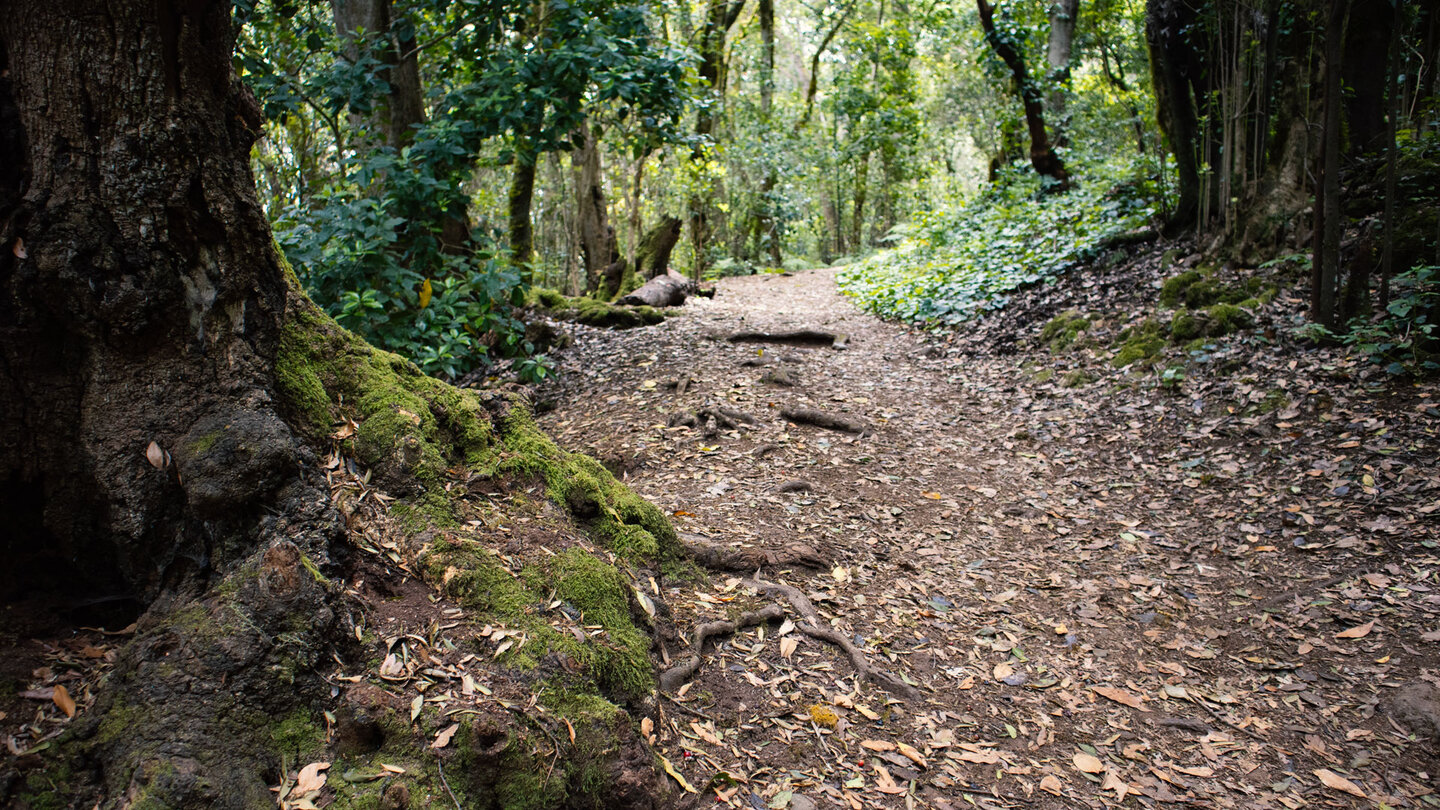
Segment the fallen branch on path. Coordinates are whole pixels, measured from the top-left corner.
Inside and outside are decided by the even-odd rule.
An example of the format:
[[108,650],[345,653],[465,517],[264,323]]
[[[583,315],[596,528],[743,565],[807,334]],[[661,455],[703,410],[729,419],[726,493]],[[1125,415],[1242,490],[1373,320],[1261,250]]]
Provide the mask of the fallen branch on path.
[[874,432],[860,420],[813,409],[803,408],[784,408],[780,414],[783,419],[799,424],[805,424],[836,431],[854,433],[863,437]]
[[838,646],[846,653],[858,675],[905,700],[917,699],[920,695],[919,690],[896,677],[871,665],[863,652],[841,633],[821,623],[818,613],[805,595],[792,586],[769,582],[755,578],[742,581],[742,585],[768,595],[780,595],[785,597],[792,607],[804,620],[795,626],[804,635]]
[[795,566],[812,569],[828,569],[831,563],[814,548],[802,543],[790,543],[778,550],[747,548],[730,548],[714,545],[695,535],[681,534],[681,539],[689,556],[702,567],[715,571],[751,573],[765,566],[780,568]]
[[847,335],[812,329],[801,329],[783,332],[742,331],[731,334],[726,339],[732,343],[764,343],[800,346],[828,346],[838,349],[847,348]]
[[700,408],[691,413],[676,413],[671,415],[667,421],[667,427],[685,426],[705,429],[707,436],[716,430],[728,430],[737,429],[740,425],[755,426],[759,425],[759,420],[749,414],[730,407],[709,405]]
[[675,691],[699,669],[705,641],[716,636],[733,634],[741,629],[771,621],[778,621],[784,618],[784,609],[779,605],[772,604],[758,610],[745,613],[734,621],[716,621],[703,624],[696,628],[695,635],[690,654],[662,674],[659,679],[661,693]]

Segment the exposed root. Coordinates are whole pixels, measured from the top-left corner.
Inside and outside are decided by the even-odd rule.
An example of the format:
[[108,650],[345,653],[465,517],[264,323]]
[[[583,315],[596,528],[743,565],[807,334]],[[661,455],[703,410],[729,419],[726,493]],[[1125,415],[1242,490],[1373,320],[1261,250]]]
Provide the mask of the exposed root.
[[830,568],[830,562],[814,548],[802,543],[791,543],[778,550],[729,548],[714,545],[697,536],[681,534],[681,539],[687,554],[698,564],[710,570],[730,572],[750,573],[768,565],[773,568],[800,567],[819,570]]
[[846,348],[847,335],[812,329],[801,329],[792,331],[778,332],[741,331],[729,335],[726,339],[732,343],[763,343],[799,346],[828,346],[838,349]]
[[685,426],[700,428],[707,437],[721,430],[737,430],[742,424],[748,426],[757,426],[760,422],[754,417],[736,409],[725,406],[708,405],[689,413],[673,413],[667,422],[667,427]]
[[792,370],[781,368],[776,368],[766,371],[760,378],[761,382],[786,387],[794,387],[800,384],[799,376]]
[[864,423],[857,419],[808,408],[786,408],[781,411],[781,417],[788,421],[800,424],[806,424],[825,429],[856,434],[862,436],[872,434],[873,430]]
[[805,595],[792,586],[769,582],[755,578],[742,581],[744,586],[768,595],[780,595],[785,597],[804,620],[797,624],[797,630],[809,637],[830,643],[841,648],[846,654],[859,675],[901,699],[914,700],[920,697],[919,690],[896,677],[871,665],[863,653],[844,635],[821,623],[818,613]]
[[659,686],[662,693],[675,691],[699,669],[705,642],[713,637],[732,634],[741,629],[771,621],[778,621],[784,618],[784,611],[781,606],[772,604],[758,610],[745,613],[734,621],[716,621],[703,624],[695,629],[695,636],[690,654],[660,675]]

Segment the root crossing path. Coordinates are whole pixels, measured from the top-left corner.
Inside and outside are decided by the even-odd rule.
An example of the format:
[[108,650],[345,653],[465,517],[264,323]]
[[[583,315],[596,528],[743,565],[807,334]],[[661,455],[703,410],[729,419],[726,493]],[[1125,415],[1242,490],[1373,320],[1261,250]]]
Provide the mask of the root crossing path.
[[[1389,698],[1436,664],[1419,635],[1435,621],[1422,584],[1381,618],[1354,613],[1342,594],[1315,607],[1321,589],[1356,589],[1373,601],[1416,573],[1366,560],[1363,550],[1296,552],[1288,539],[1296,520],[1267,505],[1292,483],[1282,471],[1255,467],[1264,448],[1183,425],[1185,403],[1105,384],[1070,390],[1036,378],[1022,357],[964,357],[933,340],[861,313],[835,290],[834,270],[724,280],[714,300],[697,299],[661,326],[622,332],[581,329],[576,344],[559,355],[563,377],[540,395],[546,428],[566,446],[587,451],[664,509],[709,569],[671,572],[653,595],[669,609],[675,627],[665,640],[670,691],[642,726],[671,771],[693,789],[691,805],[746,807],[1198,807],[1422,806],[1435,754],[1391,715]],[[806,632],[786,593],[798,594],[830,635]],[[1191,459],[1204,456],[1216,475],[1191,476]]]

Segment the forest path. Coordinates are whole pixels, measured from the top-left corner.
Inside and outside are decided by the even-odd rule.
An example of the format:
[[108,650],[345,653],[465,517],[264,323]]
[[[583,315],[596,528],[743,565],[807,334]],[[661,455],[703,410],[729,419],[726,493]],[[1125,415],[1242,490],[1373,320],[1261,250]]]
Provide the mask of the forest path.
[[[1382,693],[1436,658],[1365,627],[1352,602],[1304,612],[1320,588],[1352,587],[1315,560],[1270,543],[1290,516],[1273,509],[1274,528],[1244,522],[1258,505],[1286,495],[1293,470],[1259,465],[1260,454],[1216,444],[1207,429],[1179,434],[1164,422],[1188,403],[1115,398],[1095,384],[1087,395],[1038,379],[1016,358],[956,357],[921,335],[863,314],[835,290],[833,269],[722,280],[714,300],[697,299],[664,325],[618,333],[580,328],[576,345],[558,354],[563,376],[541,395],[554,407],[541,422],[566,447],[590,452],[671,516],[681,534],[723,548],[774,553],[802,544],[825,560],[818,568],[767,565],[760,576],[806,592],[823,617],[866,651],[871,663],[919,687],[920,698],[905,702],[863,682],[839,648],[772,624],[715,639],[690,685],[656,712],[654,745],[701,794],[699,803],[742,807],[1058,807],[1192,803],[1206,807],[1286,807],[1355,800],[1315,772],[1346,773],[1371,796],[1418,796],[1430,754],[1404,739],[1377,708]],[[702,583],[669,580],[660,594],[685,638],[695,626],[770,603],[738,583],[753,571]],[[806,328],[844,334],[846,348],[733,343],[723,338],[739,331],[784,332]],[[870,425],[864,436],[786,422],[779,413],[799,406]],[[1390,633],[1414,619],[1435,614],[1410,602],[1385,618]],[[1404,577],[1365,567],[1372,585],[1388,587]],[[730,428],[716,416],[737,411],[757,420]],[[779,370],[793,375],[793,386],[761,381]],[[1198,453],[1214,475],[1191,475]],[[665,426],[699,411],[695,426]],[[682,657],[673,637],[666,654]]]

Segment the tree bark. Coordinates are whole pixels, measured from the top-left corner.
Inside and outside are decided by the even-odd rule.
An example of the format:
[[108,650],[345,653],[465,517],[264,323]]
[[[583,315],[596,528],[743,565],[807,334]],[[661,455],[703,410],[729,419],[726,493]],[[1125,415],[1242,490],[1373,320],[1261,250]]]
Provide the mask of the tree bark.
[[1061,157],[1052,149],[1045,123],[1043,102],[1040,89],[1031,78],[1023,58],[1008,41],[997,32],[993,19],[993,8],[987,0],[976,0],[987,42],[1010,69],[1020,93],[1024,108],[1027,127],[1030,137],[1030,160],[1037,173],[1054,181],[1053,190],[1063,192],[1071,187],[1070,177]]
[[534,231],[531,217],[536,171],[537,156],[532,151],[517,148],[512,169],[512,179],[507,198],[508,208],[508,239],[512,260],[519,265],[530,265],[534,251]]
[[[374,114],[370,117],[372,126],[382,133],[384,144],[397,148],[408,145],[413,139],[415,125],[425,122],[425,114],[416,47],[412,28],[402,29],[394,24],[394,15],[390,0],[330,0],[336,30],[345,42],[345,58],[353,63],[366,55],[372,55],[386,67],[383,77],[391,89],[385,98],[377,99]],[[409,32],[402,37],[401,29]],[[362,41],[361,31],[368,41]]]
[[609,222],[599,147],[599,130],[582,126],[573,133],[572,139],[581,144],[581,149],[571,154],[579,157],[576,173],[577,217],[587,292],[601,291],[607,299],[613,296],[618,290],[625,268],[624,260],[618,249],[618,237]]
[[1196,224],[1200,209],[1200,185],[1199,126],[1185,68],[1187,44],[1183,33],[1193,26],[1194,14],[1188,7],[1169,0],[1148,0],[1146,16],[1146,38],[1149,51],[1159,125],[1176,160],[1179,199],[1167,225],[1173,231]]
[[1318,222],[1316,231],[1316,248],[1312,262],[1311,319],[1333,330],[1337,325],[1337,288],[1340,268],[1339,251],[1343,225],[1339,178],[1343,120],[1342,109],[1344,103],[1342,89],[1343,34],[1350,0],[1336,0],[1330,7],[1324,37],[1324,118],[1322,140],[1321,180],[1316,205]]
[[[723,97],[723,80],[725,47],[728,31],[743,10],[746,0],[708,0],[706,20],[701,31],[699,76],[705,88],[711,95],[710,103],[702,105],[697,109],[695,131],[697,139],[691,158],[693,162],[703,162],[708,159],[708,142],[715,129],[718,105]],[[693,259],[692,276],[698,281],[703,275],[708,263],[706,251],[710,236],[709,201],[705,196],[697,193],[691,196],[688,202]]]
[[[272,365],[288,288],[250,176],[249,151],[263,124],[260,109],[231,79],[229,5],[152,3],[105,10],[78,3],[10,0],[0,7],[0,167],[0,288],[0,513],[8,517],[0,548],[9,563],[0,575],[0,597],[47,584],[130,593],[143,604],[166,585],[207,574],[255,544],[258,520],[240,513],[292,478],[295,449],[273,403]],[[249,483],[217,479],[220,473],[182,462],[186,438],[218,420],[254,436]],[[177,463],[161,470],[145,462],[150,441]]]
[[1069,90],[1074,37],[1078,21],[1080,0],[1054,0],[1049,11],[1049,28],[1047,51],[1048,80],[1051,86],[1047,101],[1054,133],[1054,144],[1062,147],[1068,144],[1068,117],[1066,111],[1066,95]]
[[1385,87],[1392,28],[1396,22],[1391,0],[1355,0],[1345,34],[1343,79],[1346,89],[1346,127],[1350,154],[1360,154],[1376,150],[1383,145],[1386,132]]
[[669,270],[669,263],[671,254],[680,237],[682,224],[678,217],[666,216],[643,236],[636,252],[635,265],[636,273],[642,278],[648,280],[664,274]]

